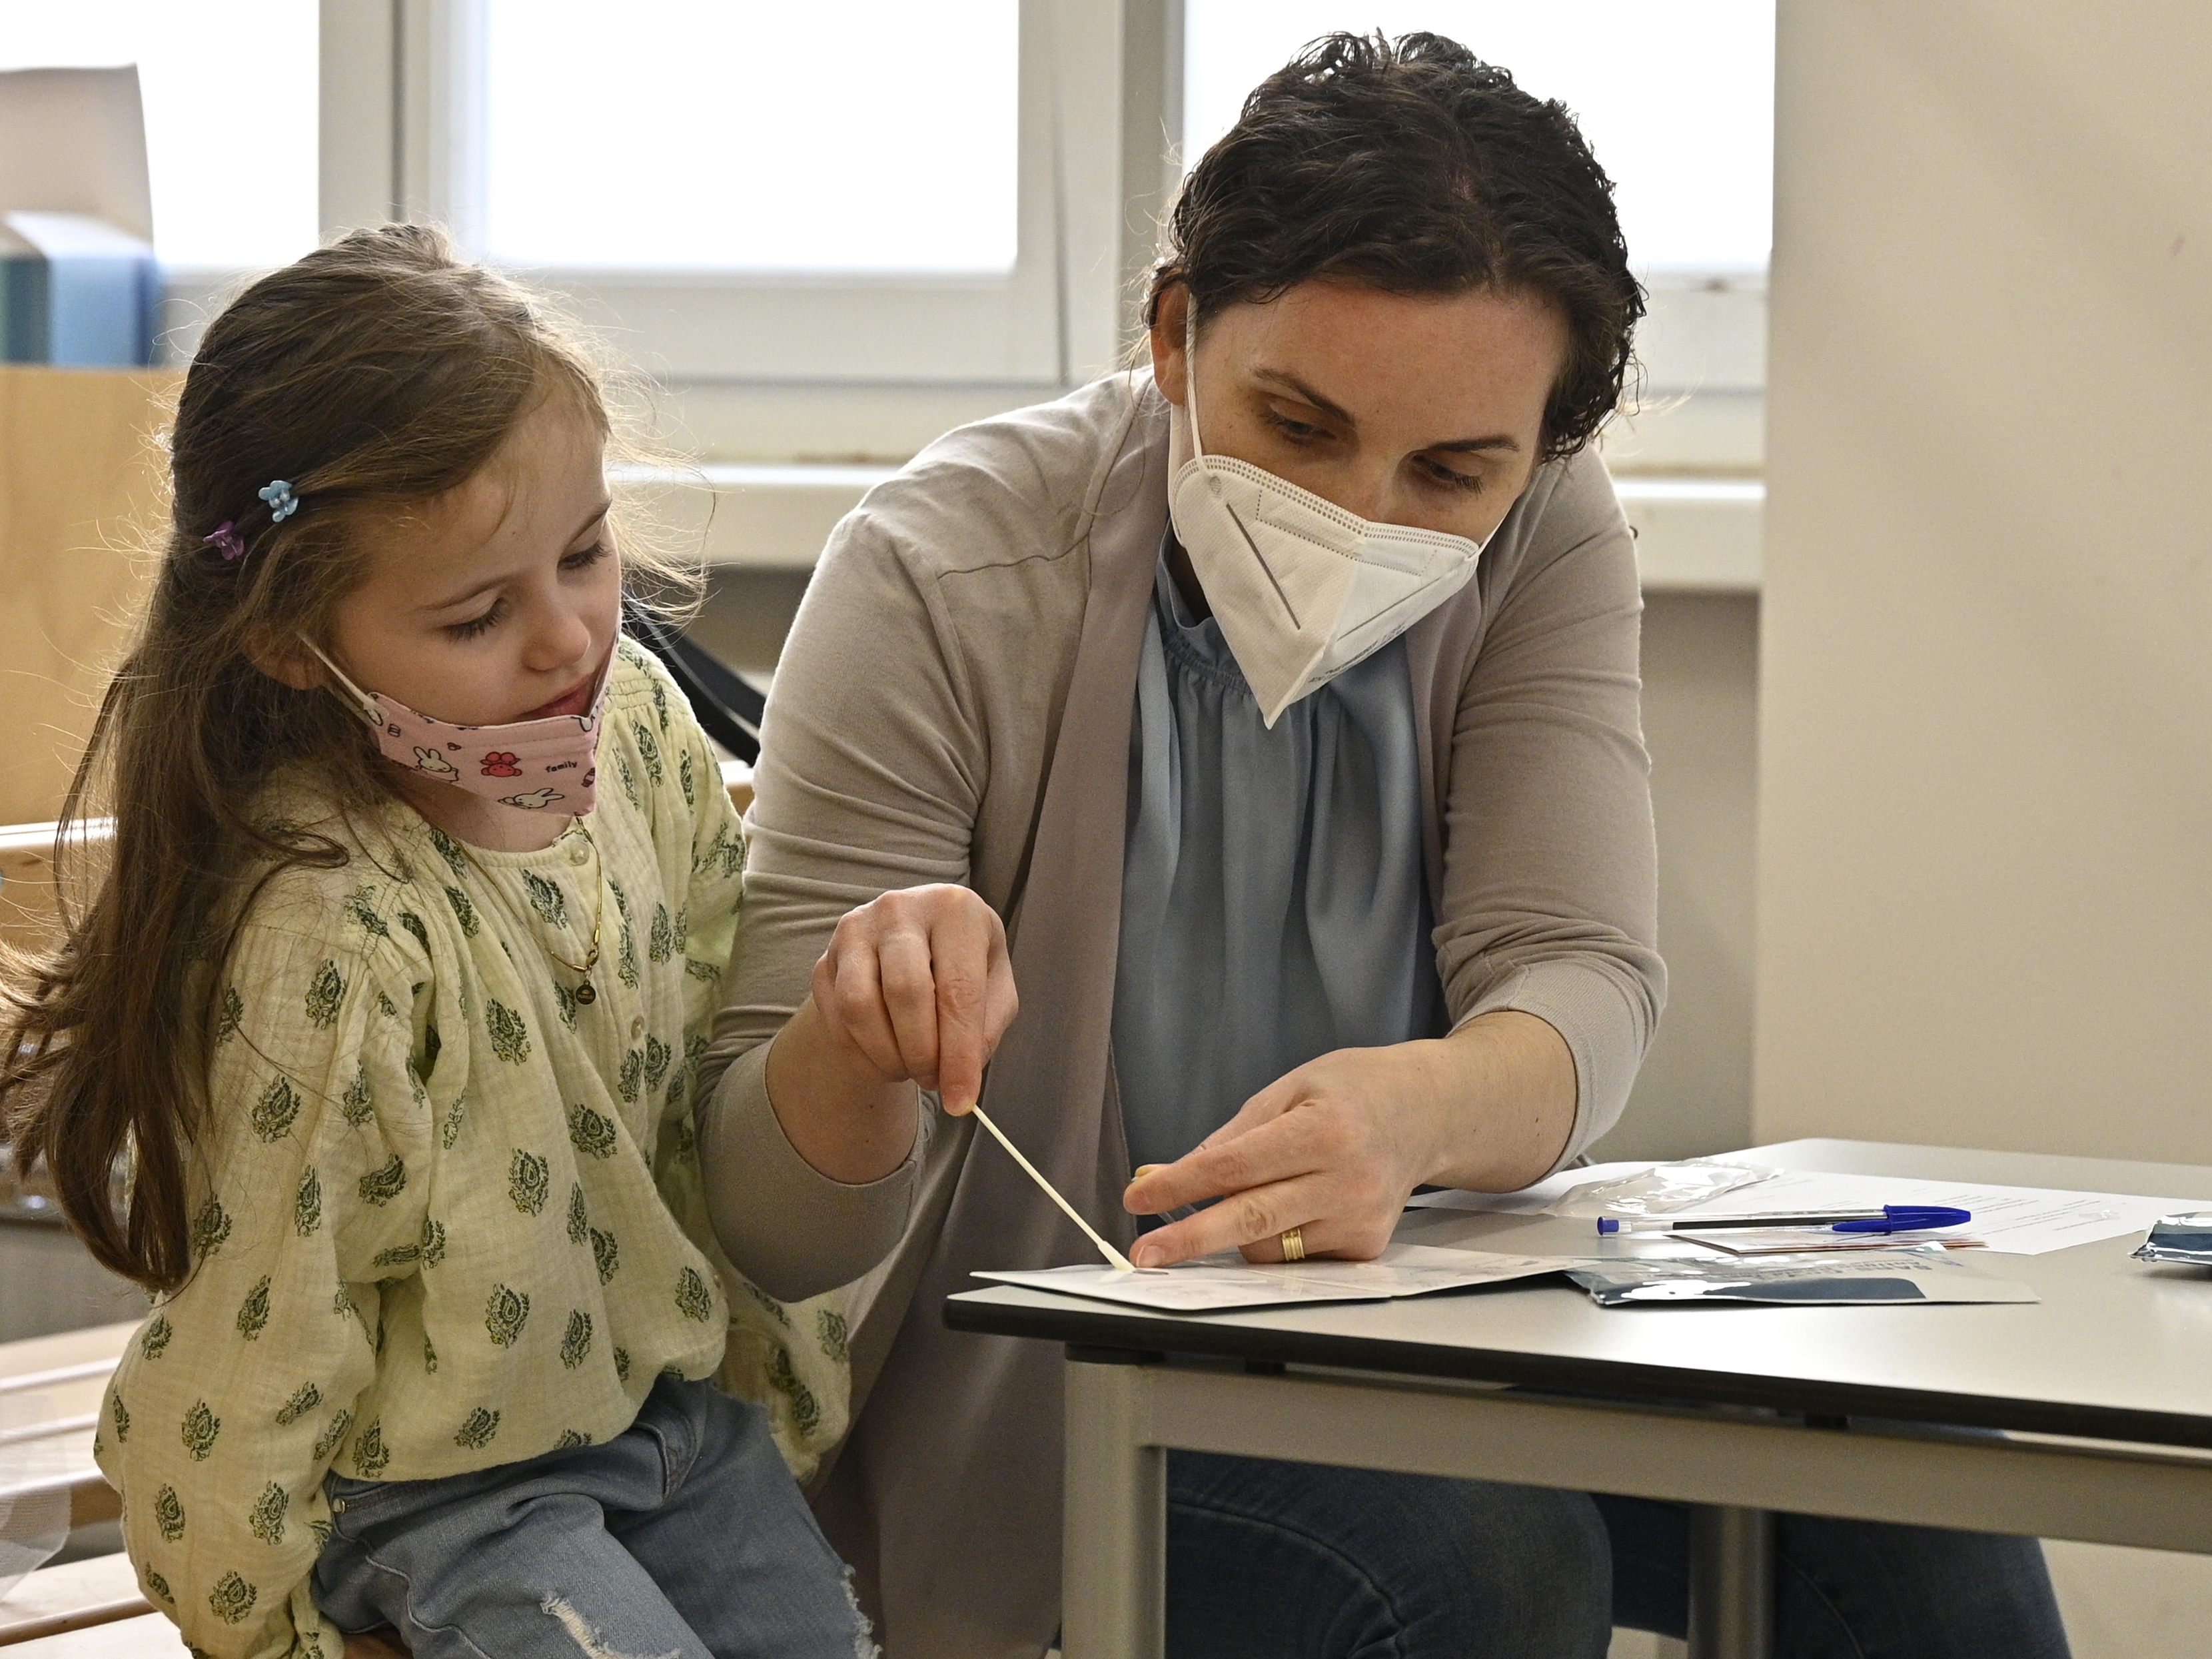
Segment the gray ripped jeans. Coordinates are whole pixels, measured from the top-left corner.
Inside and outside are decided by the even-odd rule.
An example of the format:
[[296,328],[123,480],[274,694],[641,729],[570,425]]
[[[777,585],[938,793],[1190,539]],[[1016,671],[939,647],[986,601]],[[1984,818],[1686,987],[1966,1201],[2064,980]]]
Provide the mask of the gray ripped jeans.
[[839,1560],[824,1539],[775,1446],[764,1412],[704,1383],[661,1377],[628,1431],[605,1444],[573,1449],[472,1474],[432,1480],[373,1482],[328,1476],[332,1533],[317,1562],[312,1589],[325,1616],[349,1632],[390,1626],[417,1659],[865,1659],[877,1652]]

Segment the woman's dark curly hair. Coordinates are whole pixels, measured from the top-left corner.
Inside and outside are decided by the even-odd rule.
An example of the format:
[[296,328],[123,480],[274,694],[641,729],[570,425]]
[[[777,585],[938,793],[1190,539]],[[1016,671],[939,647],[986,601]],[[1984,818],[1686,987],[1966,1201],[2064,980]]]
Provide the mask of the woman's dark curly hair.
[[1543,459],[1559,459],[1583,447],[1620,404],[1644,294],[1630,272],[1609,181],[1564,106],[1522,93],[1506,70],[1484,63],[1457,42],[1425,32],[1390,39],[1337,33],[1314,41],[1248,96],[1237,123],[1191,170],[1171,216],[1147,301],[1146,323],[1156,323],[1164,294],[1182,283],[1202,319],[1234,302],[1264,302],[1308,280],[1335,277],[1400,294],[1449,294],[1488,288],[1541,295],[1560,308],[1570,343],[1545,413]]

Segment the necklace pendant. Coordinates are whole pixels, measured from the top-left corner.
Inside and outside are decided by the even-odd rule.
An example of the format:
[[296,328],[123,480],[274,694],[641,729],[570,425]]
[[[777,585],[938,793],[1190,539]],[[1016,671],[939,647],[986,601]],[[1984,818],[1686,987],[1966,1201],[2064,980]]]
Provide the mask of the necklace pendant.
[[595,1001],[597,994],[592,983],[587,979],[578,985],[574,998],[578,1004],[588,1006]]

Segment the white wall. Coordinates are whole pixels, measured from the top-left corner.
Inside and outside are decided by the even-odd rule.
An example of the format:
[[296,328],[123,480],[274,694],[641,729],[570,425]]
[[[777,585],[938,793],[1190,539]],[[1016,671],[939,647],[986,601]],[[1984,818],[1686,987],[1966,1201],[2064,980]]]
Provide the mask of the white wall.
[[[2207,1163],[2212,1154],[2212,9],[2200,0],[1783,1],[1780,25],[1763,656],[1754,1132],[1764,1140],[1812,1133]],[[2201,1650],[2212,1611],[2212,1571],[2187,1559],[2054,1546],[2052,1562],[2080,1659]]]
[[2199,0],[1946,0],[1784,1],[1780,28],[1765,599],[1756,1126],[1762,1139],[1814,1133],[2206,1163],[2212,1154],[2212,9]]
[[1756,796],[1756,714],[1759,599],[1750,593],[1700,593],[1647,590],[1643,638],[1644,724],[1650,757],[1658,849],[1660,944],[1669,974],[1669,1004],[1621,1121],[1593,1152],[1598,1158],[1678,1158],[1734,1150],[1751,1142],[1753,914],[1753,854]]

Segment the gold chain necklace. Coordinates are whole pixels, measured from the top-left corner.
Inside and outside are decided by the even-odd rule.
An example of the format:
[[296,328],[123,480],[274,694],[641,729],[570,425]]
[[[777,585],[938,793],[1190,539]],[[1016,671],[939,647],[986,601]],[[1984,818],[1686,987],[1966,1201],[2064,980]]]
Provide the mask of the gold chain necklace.
[[[572,963],[545,945],[546,955],[580,978],[574,994],[577,1004],[588,1006],[596,1001],[597,992],[589,976],[600,957],[605,886],[602,859],[589,826],[580,817],[574,821],[573,830],[580,833],[592,851],[594,907],[592,931],[588,951],[582,963]],[[453,841],[512,915],[519,916],[487,869],[469,852],[467,843],[456,836]]]

